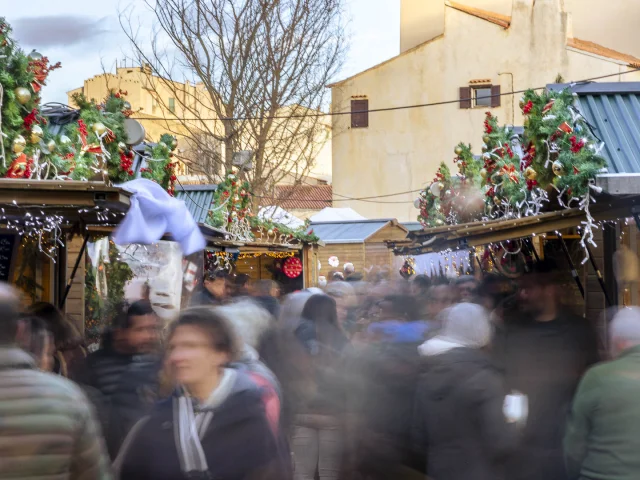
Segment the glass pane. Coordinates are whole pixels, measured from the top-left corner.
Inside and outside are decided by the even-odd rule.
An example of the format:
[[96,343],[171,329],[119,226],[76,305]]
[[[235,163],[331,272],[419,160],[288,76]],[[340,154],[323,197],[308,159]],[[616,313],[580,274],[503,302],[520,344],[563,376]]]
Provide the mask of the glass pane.
[[472,90],[474,90],[474,94],[475,106],[491,106],[491,88],[490,87],[486,88],[476,88]]

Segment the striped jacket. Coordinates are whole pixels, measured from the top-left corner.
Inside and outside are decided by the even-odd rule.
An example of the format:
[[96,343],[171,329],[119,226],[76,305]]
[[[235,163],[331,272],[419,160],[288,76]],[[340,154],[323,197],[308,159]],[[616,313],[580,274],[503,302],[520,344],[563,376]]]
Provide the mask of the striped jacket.
[[18,348],[0,347],[0,478],[7,480],[36,479],[41,480],[106,480],[111,478],[107,459],[100,430],[89,402],[79,388],[67,379],[51,374],[38,371],[30,355]]

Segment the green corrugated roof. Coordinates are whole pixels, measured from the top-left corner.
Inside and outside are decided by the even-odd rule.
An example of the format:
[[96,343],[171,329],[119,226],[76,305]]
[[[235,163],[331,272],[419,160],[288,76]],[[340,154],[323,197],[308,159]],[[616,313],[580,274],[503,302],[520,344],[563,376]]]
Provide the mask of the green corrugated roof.
[[214,196],[217,186],[215,185],[186,185],[181,187],[176,188],[175,195],[176,198],[184,201],[188,209],[197,223],[206,223],[209,210],[213,202]]

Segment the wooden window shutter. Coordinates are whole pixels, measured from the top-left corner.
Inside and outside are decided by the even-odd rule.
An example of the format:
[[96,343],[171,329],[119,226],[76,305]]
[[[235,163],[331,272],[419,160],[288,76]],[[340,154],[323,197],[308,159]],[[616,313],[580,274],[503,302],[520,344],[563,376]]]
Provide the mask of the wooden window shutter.
[[364,128],[368,127],[368,112],[369,108],[368,99],[360,99],[356,100],[351,100],[351,128]]
[[494,85],[492,86],[491,87],[491,107],[499,107],[501,104],[501,86],[499,85]]
[[468,109],[472,108],[471,91],[471,87],[460,87],[459,91],[460,109]]

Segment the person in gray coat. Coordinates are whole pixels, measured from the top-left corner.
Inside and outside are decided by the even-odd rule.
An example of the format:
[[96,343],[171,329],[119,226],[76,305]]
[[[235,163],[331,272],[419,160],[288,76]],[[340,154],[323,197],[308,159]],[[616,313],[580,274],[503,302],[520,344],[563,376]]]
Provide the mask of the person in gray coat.
[[20,322],[18,296],[14,289],[5,283],[0,283],[0,309],[3,313],[0,322],[0,410],[2,417],[0,432],[0,478],[52,480],[99,480],[111,478],[108,461],[99,426],[90,403],[79,387],[63,377],[39,371],[33,356],[18,347],[17,342],[24,332],[20,332],[26,325]]

